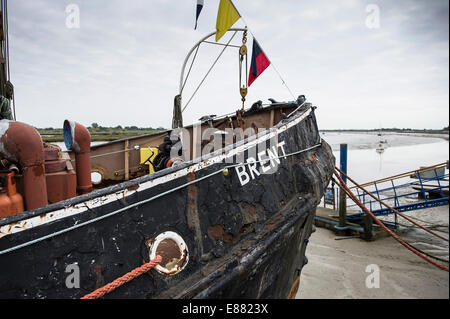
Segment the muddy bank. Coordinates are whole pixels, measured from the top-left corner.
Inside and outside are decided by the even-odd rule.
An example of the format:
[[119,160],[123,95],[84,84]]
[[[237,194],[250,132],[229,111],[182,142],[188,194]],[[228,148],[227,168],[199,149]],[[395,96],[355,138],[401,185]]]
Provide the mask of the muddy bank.
[[449,134],[437,134],[415,133],[407,133],[383,132],[381,136],[374,132],[321,132],[321,136],[329,143],[334,151],[338,151],[340,143],[347,143],[350,150],[376,149],[381,141],[386,142],[384,146],[385,148],[402,146],[408,146],[441,142],[444,140],[449,140]]
[[[428,298],[443,299],[449,299],[449,273],[430,264],[407,249],[391,237],[381,238],[371,242],[364,241],[358,238],[336,240],[337,236],[329,230],[322,228],[316,228],[316,232],[312,234],[306,252],[309,262],[302,270],[300,285],[296,298],[305,299],[322,299],[373,298],[380,299],[415,298],[424,299]],[[398,233],[403,239],[447,260],[448,258],[448,243],[437,239],[430,239],[430,236],[422,231],[406,227],[402,227]],[[416,217],[431,223],[437,222],[447,226],[439,229],[448,238],[448,206],[444,207],[416,212]],[[371,273],[365,271],[368,266],[374,264],[378,266],[380,275],[379,288],[367,288],[366,279]],[[448,263],[440,262],[447,266]]]

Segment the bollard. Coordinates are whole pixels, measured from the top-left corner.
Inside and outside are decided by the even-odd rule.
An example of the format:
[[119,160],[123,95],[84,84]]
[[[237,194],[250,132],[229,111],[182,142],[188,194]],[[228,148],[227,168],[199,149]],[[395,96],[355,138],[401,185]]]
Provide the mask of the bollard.
[[372,239],[373,235],[373,222],[371,217],[370,217],[367,213],[363,215],[362,220],[362,221],[364,232],[361,237],[365,240],[369,241]]
[[[346,194],[344,190],[340,189],[339,190],[339,227],[345,227],[346,225]],[[341,171],[347,174],[347,144],[341,144],[340,147],[340,167]],[[345,184],[346,184],[346,178],[347,177],[342,174],[341,173],[341,177]]]

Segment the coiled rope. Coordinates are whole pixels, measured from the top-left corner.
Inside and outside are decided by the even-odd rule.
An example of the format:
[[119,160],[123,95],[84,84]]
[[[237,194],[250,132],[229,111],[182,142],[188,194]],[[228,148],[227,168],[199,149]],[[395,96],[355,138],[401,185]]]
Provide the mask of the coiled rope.
[[337,178],[339,182],[338,185],[362,210],[366,213],[381,227],[405,247],[410,250],[423,259],[441,269],[449,272],[448,267],[434,261],[418,251],[414,248],[408,243],[393,232],[388,228],[370,211],[365,207],[351,191],[346,184],[342,179],[339,174],[337,170],[335,170],[334,173]]
[[81,299],[96,299],[100,298],[109,293],[113,291],[124,284],[132,280],[149,271],[161,262],[162,258],[159,254],[154,259],[149,262],[142,265],[142,266],[138,267],[124,275],[116,279],[112,282],[82,297]]

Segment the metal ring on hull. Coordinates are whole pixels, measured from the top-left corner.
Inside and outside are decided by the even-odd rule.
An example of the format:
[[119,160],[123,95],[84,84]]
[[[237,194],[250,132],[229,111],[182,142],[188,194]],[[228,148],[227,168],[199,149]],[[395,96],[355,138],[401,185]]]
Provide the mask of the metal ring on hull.
[[163,258],[162,262],[155,267],[158,272],[169,275],[175,275],[183,270],[189,261],[189,254],[187,245],[181,236],[176,233],[171,231],[167,231],[158,235],[152,243],[150,243],[150,261],[157,257],[155,256],[160,254]]

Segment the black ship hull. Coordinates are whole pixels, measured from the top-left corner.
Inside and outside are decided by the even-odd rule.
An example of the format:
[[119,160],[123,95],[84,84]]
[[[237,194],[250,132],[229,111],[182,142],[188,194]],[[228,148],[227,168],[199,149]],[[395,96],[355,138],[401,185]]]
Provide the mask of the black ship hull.
[[[332,175],[335,160],[327,143],[320,139],[313,108],[303,107],[272,128],[234,145],[200,159],[71,199],[0,220],[0,298],[80,298],[150,260],[152,246],[158,235],[169,232],[177,234],[186,244],[185,256],[176,274],[168,274],[154,269],[113,291],[103,298],[281,298],[294,297],[298,287],[300,273],[306,261],[305,252],[316,208]],[[265,152],[266,161],[248,162],[253,149],[257,149],[255,153]],[[242,155],[244,164],[238,167],[236,157]]]

